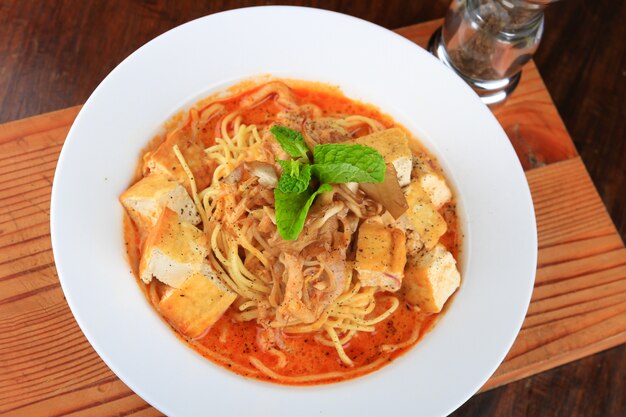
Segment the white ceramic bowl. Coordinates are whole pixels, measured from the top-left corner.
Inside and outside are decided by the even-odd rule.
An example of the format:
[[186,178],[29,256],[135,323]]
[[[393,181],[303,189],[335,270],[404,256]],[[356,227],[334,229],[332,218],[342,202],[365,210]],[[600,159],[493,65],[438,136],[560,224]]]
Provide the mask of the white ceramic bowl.
[[[284,7],[262,7],[236,10],[204,17],[170,31],[143,46],[112,71],[90,97],[71,128],[58,163],[52,195],[51,219],[52,241],[57,269],[67,301],[84,334],[108,366],[140,396],[167,415],[193,416],[204,415],[308,416],[331,415],[373,416],[405,414],[435,416],[448,414],[474,394],[500,364],[519,330],[529,302],[536,266],[536,233],[533,206],[525,177],[510,143],[494,117],[471,90],[428,53],[402,37],[370,23],[343,15],[314,9]],[[415,133],[439,158],[457,193],[465,238],[462,259],[463,283],[452,305],[433,330],[413,350],[377,372],[343,383],[309,387],[282,386],[246,379],[214,365],[180,342],[146,302],[125,261],[122,227],[122,208],[116,198],[128,186],[142,149],[164,121],[181,108],[242,79],[262,74],[320,81],[339,85],[348,96],[377,105]]]

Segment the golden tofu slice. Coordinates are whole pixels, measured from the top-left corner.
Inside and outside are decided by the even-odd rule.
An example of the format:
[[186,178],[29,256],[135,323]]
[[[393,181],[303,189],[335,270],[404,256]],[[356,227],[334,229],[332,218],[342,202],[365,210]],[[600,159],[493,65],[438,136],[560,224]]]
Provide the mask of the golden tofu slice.
[[412,172],[413,181],[417,182],[422,187],[429,197],[430,201],[437,210],[441,208],[446,203],[451,200],[452,194],[444,178],[433,169],[427,159],[427,157],[418,155],[418,156],[414,158],[414,166]]
[[376,286],[386,291],[396,291],[400,289],[403,277],[403,272],[406,262],[405,234],[401,230],[385,226],[377,220],[369,219],[360,226],[358,236],[355,267],[359,273],[359,280],[363,286]]
[[440,238],[447,230],[447,225],[445,220],[432,204],[428,195],[420,185],[416,182],[412,182],[405,189],[405,193],[409,208],[398,220],[397,224],[400,228],[413,231],[417,233],[424,247],[429,250],[437,244]]
[[216,166],[216,162],[208,157],[204,150],[204,146],[196,140],[191,132],[190,128],[186,127],[177,130],[169,134],[164,142],[151,152],[147,152],[144,156],[144,163],[143,167],[144,175],[151,173],[160,173],[171,179],[179,182],[184,185],[188,192],[191,194],[191,190],[188,178],[182,166],[173,150],[174,144],[178,146],[184,158],[192,173],[198,192],[204,189],[210,184],[213,172]]
[[179,288],[187,278],[201,269],[208,250],[208,242],[205,234],[190,223],[181,221],[177,213],[166,207],[163,211],[155,226],[150,232],[144,243],[139,268],[140,277],[145,283],[149,283],[153,277],[174,288]]
[[165,318],[184,335],[195,339],[206,333],[215,322],[221,317],[236,298],[236,294],[221,283],[207,264],[201,272],[196,272],[189,276],[180,287],[167,293],[159,303],[159,310]]
[[164,175],[155,173],[143,178],[128,189],[120,197],[120,201],[143,236],[156,224],[164,208],[167,207],[178,214],[180,220],[196,225],[200,223],[201,219],[193,201],[183,186],[177,182],[171,181]]
[[353,140],[354,143],[374,148],[382,155],[386,163],[394,165],[397,175],[398,181],[401,187],[408,185],[411,179],[412,161],[412,154],[408,144],[408,139],[405,133],[399,128],[392,128],[383,131],[370,134]]
[[452,194],[444,178],[440,175],[436,173],[428,173],[416,179],[416,180],[427,193],[433,206],[438,210],[451,199]]
[[460,284],[460,274],[456,266],[456,261],[450,252],[441,244],[437,244],[432,250],[420,253],[418,256],[409,258],[404,274],[403,290],[407,301],[418,306],[422,311],[435,313],[440,312],[448,298],[456,291]]

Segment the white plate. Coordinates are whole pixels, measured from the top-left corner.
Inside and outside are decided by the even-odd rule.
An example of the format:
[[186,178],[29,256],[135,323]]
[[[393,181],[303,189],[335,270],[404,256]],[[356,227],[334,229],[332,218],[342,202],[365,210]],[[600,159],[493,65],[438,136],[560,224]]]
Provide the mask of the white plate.
[[[313,9],[285,7],[263,7],[236,10],[204,17],[170,31],[143,46],[112,71],[90,97],[71,128],[58,162],[52,195],[51,220],[52,241],[57,269],[67,301],[84,334],[109,367],[140,396],[167,415],[268,416],[358,415],[362,417],[410,413],[427,417],[449,414],[475,393],[500,364],[519,330],[529,302],[536,266],[536,229],[530,193],[519,162],[500,125],[472,91],[429,54],[406,39],[373,24],[344,15]],[[348,96],[373,103],[413,131],[438,156],[457,192],[465,237],[462,263],[463,283],[449,311],[416,347],[393,363],[372,374],[343,383],[309,387],[281,386],[243,378],[216,366],[180,342],[146,302],[125,261],[122,228],[122,208],[116,199],[128,185],[142,149],[161,124],[182,107],[244,78],[267,73],[277,76],[321,81],[339,85]]]

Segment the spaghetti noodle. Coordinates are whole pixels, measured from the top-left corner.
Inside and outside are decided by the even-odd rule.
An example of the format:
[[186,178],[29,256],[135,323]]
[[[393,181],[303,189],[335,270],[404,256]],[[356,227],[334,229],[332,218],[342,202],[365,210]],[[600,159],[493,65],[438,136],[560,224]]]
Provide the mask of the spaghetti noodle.
[[[334,92],[307,87],[291,88],[280,82],[271,82],[230,97],[211,100],[200,109],[191,108],[185,121],[167,137],[189,138],[184,141],[166,141],[184,173],[184,182],[201,220],[201,228],[209,243],[206,261],[221,284],[237,295],[234,303],[209,332],[198,338],[186,340],[203,355],[244,375],[286,383],[305,384],[334,381],[354,377],[378,368],[415,343],[436,317],[408,304],[401,292],[384,291],[382,287],[364,285],[355,267],[355,237],[360,225],[369,219],[380,219],[386,212],[383,202],[372,200],[363,191],[348,184],[338,184],[312,207],[301,234],[294,242],[281,239],[277,230],[272,187],[263,182],[264,168],[270,177],[279,169],[276,160],[288,157],[269,133],[269,127],[278,124],[302,131],[307,141],[349,139],[384,131],[393,125],[393,121],[372,108],[348,100]],[[212,168],[202,189],[198,187],[197,161],[181,148],[191,141],[201,142],[207,160]],[[154,279],[146,288],[149,301],[159,310],[161,301],[171,288]],[[448,218],[447,248],[456,250],[455,218]],[[311,369],[297,365],[298,353],[320,362]],[[328,349],[332,349],[338,361],[333,364]],[[413,153],[425,151],[413,145]],[[229,344],[239,346],[229,353]],[[257,164],[258,173],[248,164]]]

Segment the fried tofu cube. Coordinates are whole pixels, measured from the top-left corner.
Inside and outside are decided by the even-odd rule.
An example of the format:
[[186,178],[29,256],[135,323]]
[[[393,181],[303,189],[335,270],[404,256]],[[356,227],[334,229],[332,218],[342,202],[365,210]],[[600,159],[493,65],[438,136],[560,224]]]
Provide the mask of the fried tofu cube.
[[409,258],[404,274],[403,290],[407,301],[418,306],[423,312],[439,313],[443,307],[445,303],[460,285],[460,274],[456,266],[456,261],[450,252],[441,244],[437,244],[432,250],[423,252],[417,256]]
[[418,235],[425,248],[429,250],[437,244],[440,238],[447,230],[447,223],[440,213],[436,210],[426,192],[417,182],[412,182],[405,189],[405,193],[409,208],[398,220],[396,224],[402,229],[415,231]]
[[370,134],[353,140],[354,143],[375,148],[382,156],[387,164],[392,164],[396,170],[398,181],[401,187],[408,185],[411,179],[412,161],[412,154],[408,144],[408,139],[405,133],[399,128],[392,128],[383,131]]
[[418,177],[416,180],[427,193],[432,204],[438,210],[451,199],[452,194],[443,177],[436,173],[430,173]]
[[181,221],[178,214],[166,207],[163,211],[155,226],[148,235],[144,243],[139,268],[139,276],[145,283],[149,283],[153,277],[174,288],[180,288],[184,281],[194,273],[201,269],[208,250],[208,242],[205,234],[190,223]]
[[226,311],[236,298],[236,294],[219,281],[210,267],[206,265],[200,272],[195,272],[184,281],[180,287],[167,293],[159,303],[159,310],[165,318],[184,335],[193,338],[198,338],[207,332],[210,328]]
[[200,223],[201,219],[193,201],[183,186],[177,182],[171,181],[164,175],[155,173],[143,178],[123,193],[120,197],[120,201],[143,236],[155,225],[165,206],[179,214],[180,220],[196,225]]
[[359,280],[363,286],[377,286],[384,290],[393,292],[400,289],[403,277],[403,272],[406,262],[405,235],[400,229],[386,227],[380,222],[370,219],[365,222],[360,226],[358,236],[355,267],[359,273]]
[[178,146],[184,158],[192,173],[198,192],[204,189],[210,184],[213,172],[216,166],[216,162],[208,157],[204,150],[204,146],[195,139],[190,128],[181,128],[169,134],[164,142],[153,151],[147,152],[144,156],[144,163],[143,167],[144,175],[151,173],[160,173],[171,179],[179,182],[184,185],[188,192],[191,194],[191,190],[188,177],[184,169],[173,150],[174,144]]
[[438,210],[451,199],[452,194],[444,178],[433,169],[424,156],[417,156],[414,160],[414,166],[412,172],[413,181],[418,183],[426,192],[433,206]]

